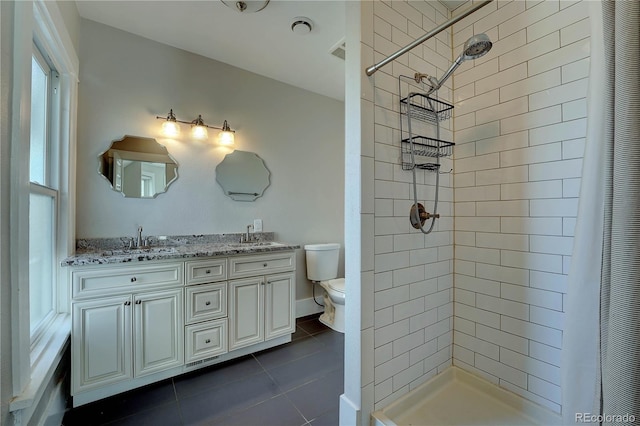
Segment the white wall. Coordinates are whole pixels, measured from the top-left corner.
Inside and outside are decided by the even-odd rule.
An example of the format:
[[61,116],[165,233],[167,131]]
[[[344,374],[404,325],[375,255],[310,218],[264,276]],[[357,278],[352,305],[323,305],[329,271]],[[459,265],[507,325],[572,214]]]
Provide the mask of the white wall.
[[586,123],[586,96],[589,55],[589,26],[586,4],[566,1],[522,2],[496,1],[454,25],[454,53],[460,51],[465,40],[475,33],[486,32],[494,42],[492,52],[472,63],[466,64],[454,75],[455,131],[455,308],[454,363],[550,409],[560,412],[560,359],[567,274],[573,245],[573,232],[577,210]]
[[[400,149],[398,75],[412,76],[416,72],[442,75],[451,62],[450,32],[446,31],[379,70],[371,77],[364,77],[361,102],[362,118],[362,210],[362,424],[368,423],[370,410],[384,407],[451,364],[453,319],[453,228],[452,207],[453,195],[451,175],[441,175],[439,212],[443,216],[437,221],[434,233],[424,235],[409,224],[409,212],[413,202],[410,171],[401,170]],[[363,69],[393,53],[448,19],[449,12],[438,2],[363,2],[361,38]],[[435,173],[418,170],[418,200],[433,213]],[[442,138],[452,140],[451,122],[444,122]],[[451,99],[450,80],[439,94],[445,99]]]
[[[79,94],[77,192],[77,238],[133,236],[138,225],[143,225],[145,235],[205,234],[243,232],[255,218],[263,219],[265,231],[274,231],[279,240],[301,244],[328,242],[343,243],[344,149],[344,103],[300,89],[215,61],[87,20],[82,20],[80,43],[81,72]],[[178,179],[167,192],[154,199],[130,199],[110,190],[105,180],[97,174],[98,155],[125,134],[155,138],[166,147],[179,164]],[[215,167],[230,150],[211,143],[194,142],[188,138],[188,125],[183,125],[182,137],[175,140],[162,138],[159,133],[162,121],[154,119],[156,115],[165,116],[172,107],[179,119],[192,120],[200,113],[207,124],[221,126],[225,118],[236,133],[236,149],[258,153],[271,173],[271,184],[262,197],[253,202],[238,202],[226,197],[215,180]],[[298,250],[297,299],[311,297],[311,288],[305,277],[304,252]],[[217,131],[210,129],[210,141],[214,140]]]
[[12,352],[11,325],[11,312],[10,235],[9,210],[11,177],[10,170],[10,158],[11,118],[13,67],[14,59],[12,45],[14,41],[14,29],[13,22],[14,6],[13,2],[0,2],[0,132],[0,260],[0,404],[0,424],[8,424],[11,420],[9,412],[9,404],[13,396]]

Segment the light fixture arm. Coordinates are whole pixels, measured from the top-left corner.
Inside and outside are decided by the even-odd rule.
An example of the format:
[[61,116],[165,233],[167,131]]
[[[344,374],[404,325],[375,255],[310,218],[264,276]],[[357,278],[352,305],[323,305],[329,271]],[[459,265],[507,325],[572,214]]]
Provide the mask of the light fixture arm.
[[210,125],[204,123],[202,118],[200,114],[198,116],[195,120],[188,121],[177,119],[173,112],[172,108],[169,113],[166,117],[162,116],[156,116],[156,119],[160,119],[168,121],[192,125],[196,126],[197,125],[209,128],[235,133],[235,131],[230,128],[226,120],[224,120],[223,126],[219,127]]

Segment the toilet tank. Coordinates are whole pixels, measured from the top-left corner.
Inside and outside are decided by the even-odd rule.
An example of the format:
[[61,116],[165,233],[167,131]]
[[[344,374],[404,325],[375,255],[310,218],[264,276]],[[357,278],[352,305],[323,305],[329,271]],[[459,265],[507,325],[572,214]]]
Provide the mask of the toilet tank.
[[326,244],[312,244],[304,246],[306,253],[307,278],[312,281],[324,281],[337,278],[338,272],[339,256],[340,244],[334,243]]

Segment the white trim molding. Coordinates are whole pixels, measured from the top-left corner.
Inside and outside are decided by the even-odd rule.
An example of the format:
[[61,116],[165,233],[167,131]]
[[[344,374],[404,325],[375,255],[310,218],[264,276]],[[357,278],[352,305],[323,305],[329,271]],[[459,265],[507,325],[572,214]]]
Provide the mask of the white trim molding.
[[31,61],[34,39],[52,63],[60,77],[59,120],[54,136],[61,148],[58,157],[59,175],[57,179],[59,210],[58,232],[57,261],[73,252],[75,241],[75,162],[77,115],[77,92],[79,69],[79,60],[57,2],[42,0],[14,2],[13,53],[12,115],[9,132],[11,141],[10,210],[10,249],[11,303],[13,307],[11,317],[11,358],[13,398],[9,405],[15,424],[40,424],[48,409],[61,404],[51,402],[65,397],[64,384],[60,376],[65,374],[64,359],[69,347],[70,321],[68,295],[65,291],[66,276],[58,268],[59,285],[57,315],[49,327],[50,331],[32,346],[29,322],[29,246],[29,157],[31,90]]
[[[296,318],[299,318],[314,314],[323,312],[324,308],[316,303],[312,297],[311,298],[301,299],[296,300]],[[316,299],[319,300],[319,303],[323,303],[323,296],[316,296]]]

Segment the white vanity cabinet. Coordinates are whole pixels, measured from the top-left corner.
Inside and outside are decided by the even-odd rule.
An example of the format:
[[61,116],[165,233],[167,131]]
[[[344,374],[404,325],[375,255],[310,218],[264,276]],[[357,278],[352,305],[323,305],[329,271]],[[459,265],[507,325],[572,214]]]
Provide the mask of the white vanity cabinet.
[[223,257],[206,257],[183,261],[163,260],[95,265],[81,265],[70,268],[69,276],[72,294],[72,368],[71,374],[73,405],[77,406],[203,367],[289,342],[295,329],[295,250],[283,250],[271,252]]
[[182,366],[184,362],[183,263],[166,263],[157,268],[147,265],[143,267],[121,267],[79,268],[71,272],[74,298],[72,305],[72,395],[95,390],[100,395],[99,389],[106,386]]
[[266,254],[234,257],[229,260],[229,313],[230,325],[229,348],[232,350],[248,346],[281,336],[293,333],[295,329],[295,274],[291,272],[295,265],[295,252],[282,252]]

